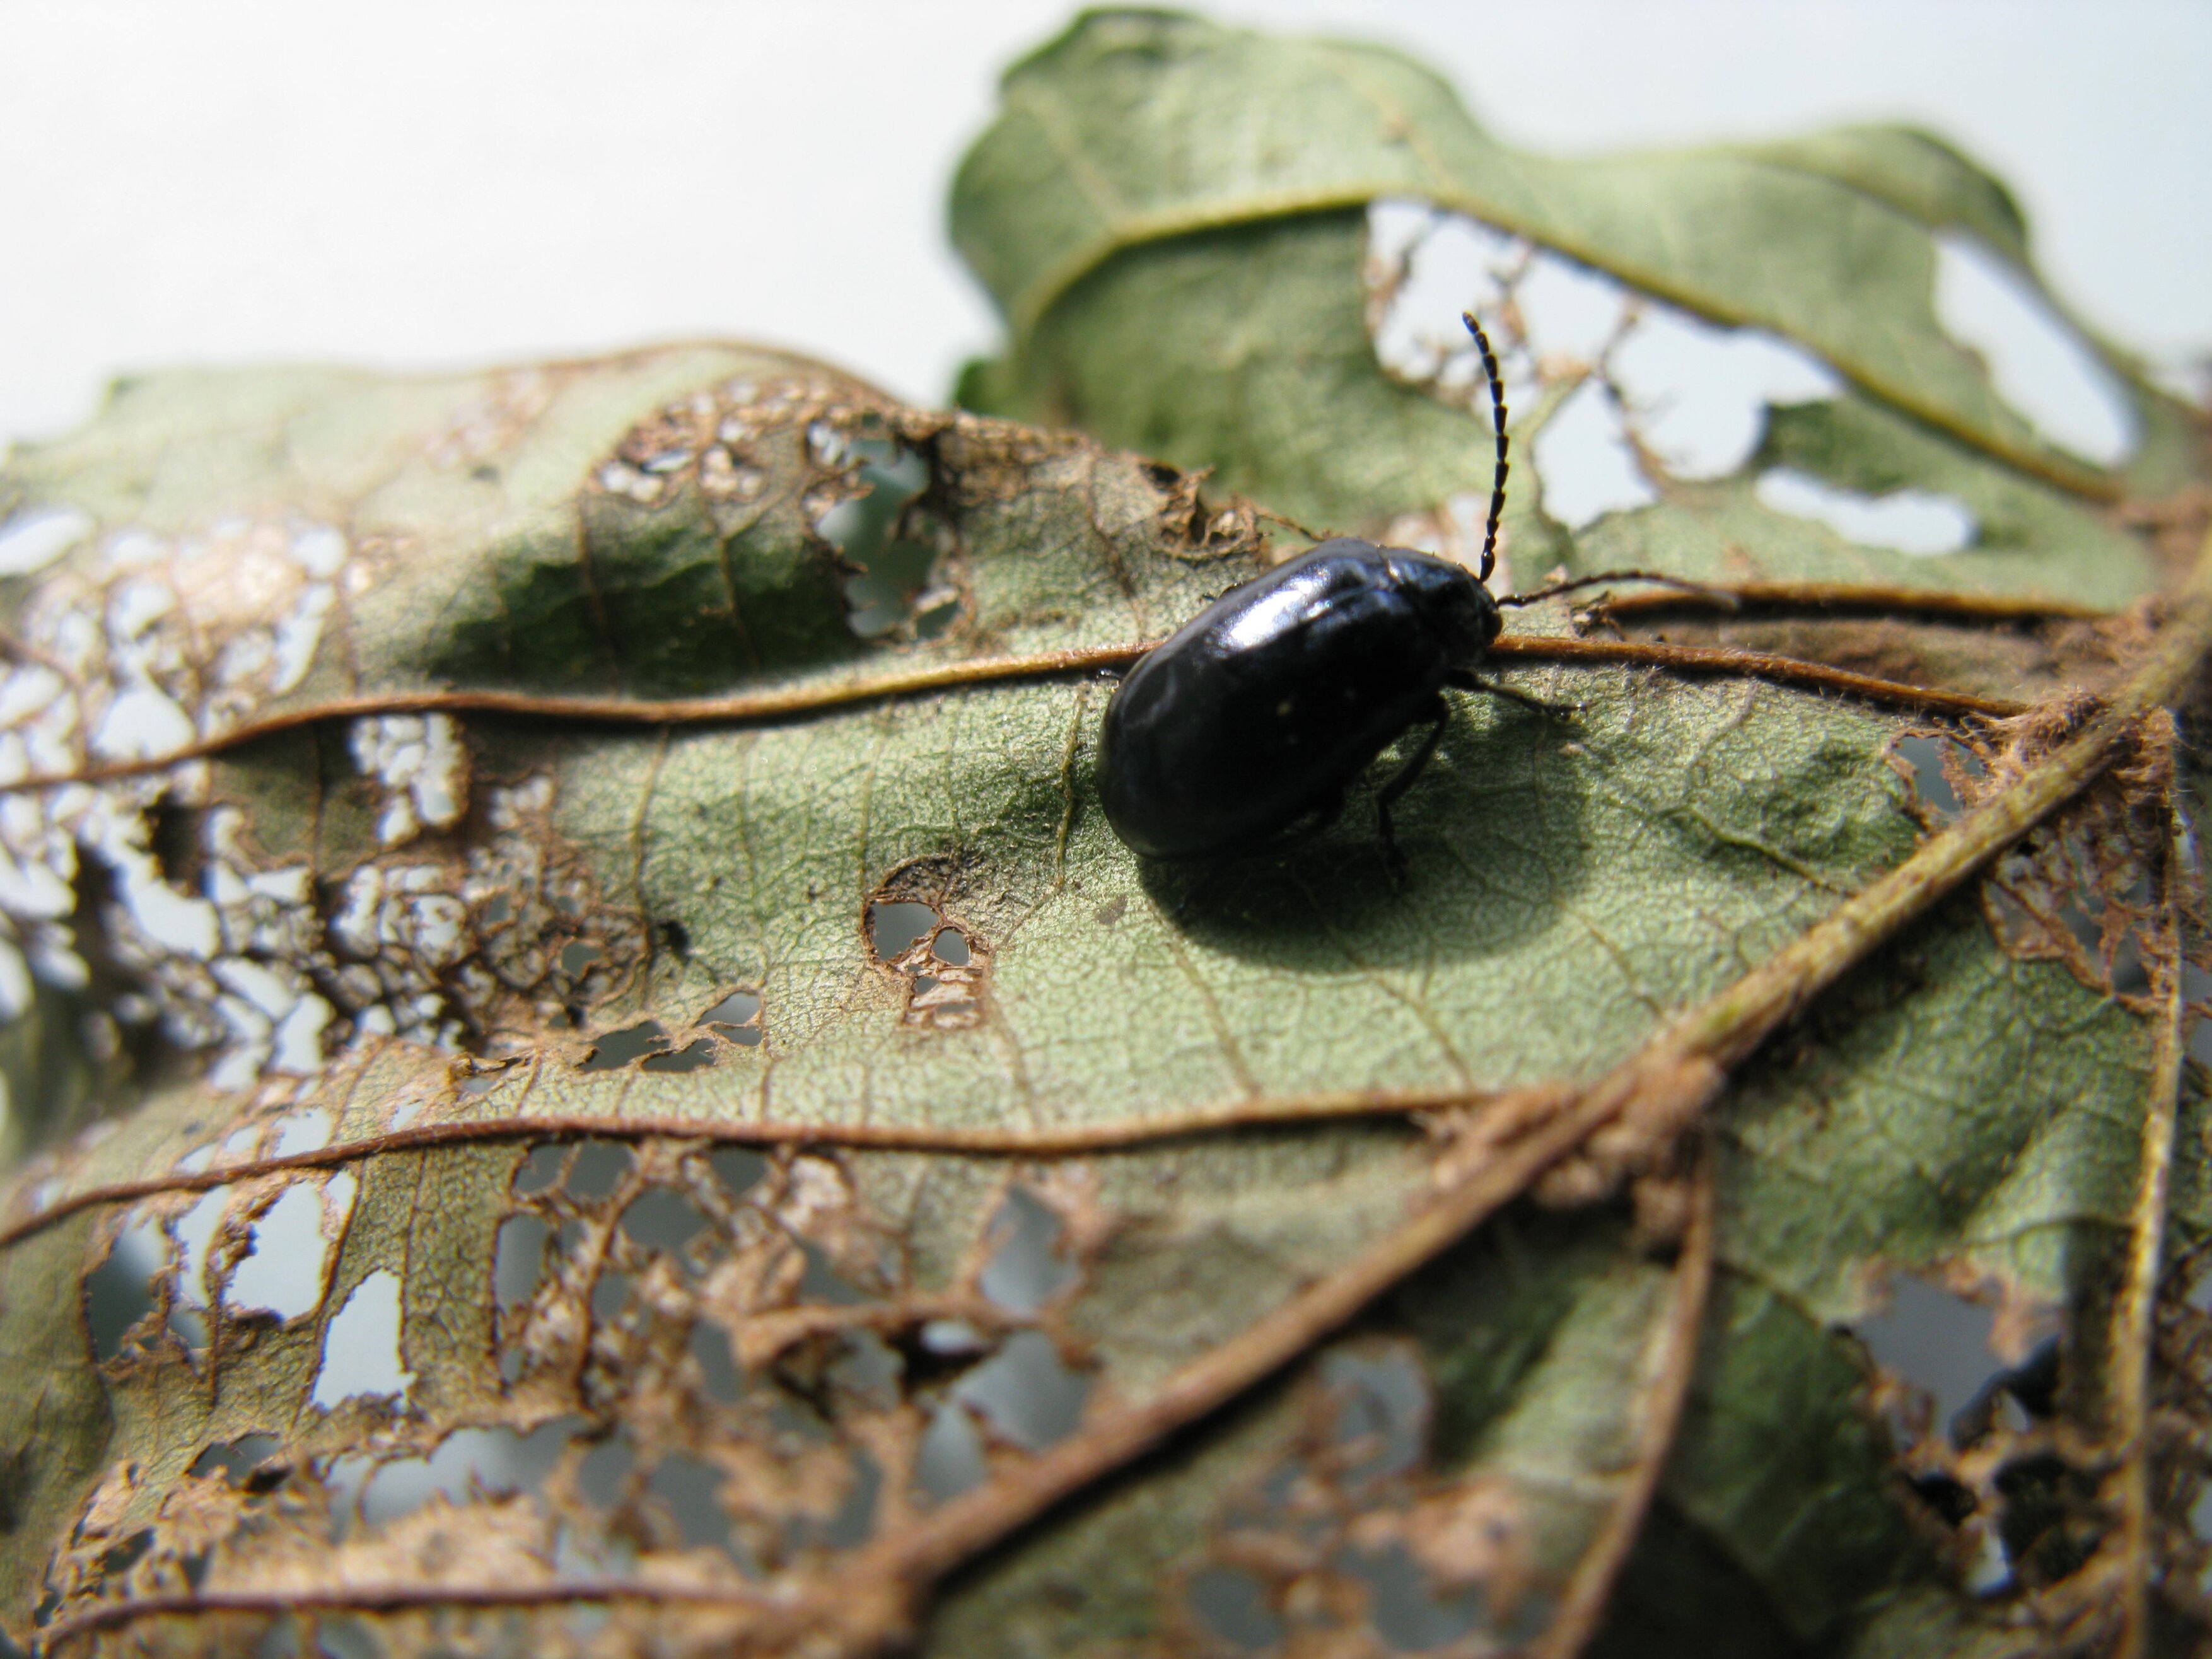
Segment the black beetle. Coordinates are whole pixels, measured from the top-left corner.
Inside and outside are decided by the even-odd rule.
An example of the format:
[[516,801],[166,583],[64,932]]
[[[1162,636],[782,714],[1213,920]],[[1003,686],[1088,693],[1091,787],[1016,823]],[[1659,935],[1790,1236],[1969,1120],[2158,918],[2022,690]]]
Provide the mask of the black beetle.
[[1104,811],[1116,835],[1138,854],[1158,860],[1227,853],[1276,832],[1311,812],[1334,813],[1349,781],[1417,720],[1432,722],[1419,749],[1377,792],[1381,835],[1395,864],[1389,809],[1431,757],[1449,714],[1440,694],[1446,685],[1524,698],[1472,677],[1500,629],[1499,605],[1487,591],[1508,470],[1504,406],[1495,356],[1478,324],[1468,315],[1491,389],[1497,438],[1496,465],[1480,575],[1444,559],[1347,538],[1332,539],[1222,596],[1132,667],[1104,714],[1097,772]]

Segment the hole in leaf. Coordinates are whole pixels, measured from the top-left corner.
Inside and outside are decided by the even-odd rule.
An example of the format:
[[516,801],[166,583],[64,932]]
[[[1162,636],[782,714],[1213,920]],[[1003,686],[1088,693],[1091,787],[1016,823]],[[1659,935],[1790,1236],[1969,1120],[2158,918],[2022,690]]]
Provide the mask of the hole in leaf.
[[796,1241],[804,1255],[805,1265],[799,1289],[802,1301],[835,1306],[857,1305],[871,1299],[866,1292],[843,1276],[827,1251],[813,1240],[801,1237]]
[[253,1224],[251,1252],[234,1267],[226,1298],[236,1309],[265,1309],[289,1321],[311,1312],[321,1301],[325,1268],[331,1243],[323,1231],[324,1205],[322,1183],[312,1180],[291,1183]]
[[568,1148],[561,1142],[544,1142],[533,1146],[516,1172],[512,1188],[519,1194],[531,1194],[547,1190],[559,1182]]
[[100,1571],[103,1577],[116,1577],[126,1572],[147,1554],[155,1540],[151,1528],[141,1529],[112,1546],[100,1559]]
[[981,1437],[967,1412],[957,1401],[941,1401],[921,1439],[915,1464],[915,1481],[931,1499],[943,1501],[980,1485],[988,1474]]
[[822,1542],[831,1550],[852,1548],[866,1540],[873,1534],[875,1516],[884,1480],[881,1466],[864,1449],[855,1449],[851,1460],[852,1478],[838,1509],[822,1529]]
[[871,948],[878,963],[887,963],[904,955],[939,927],[939,914],[929,906],[909,902],[874,902],[868,907],[867,921]]
[[665,1029],[656,1021],[648,1019],[629,1027],[602,1036],[579,1069],[588,1073],[618,1069],[645,1055],[663,1053],[670,1045]]
[[2117,375],[2025,275],[1972,237],[1954,232],[1939,237],[1935,302],[1939,324],[1953,338],[1982,356],[1998,393],[2047,441],[2100,465],[2118,466],[2133,453],[2140,437],[2134,404]]
[[506,1218],[497,1232],[493,1282],[496,1301],[502,1309],[512,1308],[527,1301],[535,1291],[544,1268],[544,1248],[552,1233],[548,1223],[538,1215],[519,1214]]
[[968,966],[972,959],[967,937],[957,928],[947,927],[940,930],[933,938],[931,945],[932,954],[939,961],[950,966]]
[[1419,1461],[1427,1445],[1432,1405],[1427,1375],[1413,1354],[1399,1347],[1376,1353],[1333,1352],[1321,1366],[1322,1381],[1337,1395],[1334,1438],[1346,1449],[1357,1446],[1366,1453],[1340,1477],[1348,1481],[1379,1480],[1409,1469]]
[[955,1397],[986,1415],[1002,1437],[1034,1451],[1062,1439],[1078,1426],[1093,1383],[1091,1377],[1066,1367],[1051,1340],[1041,1331],[1025,1330],[1012,1334],[993,1358],[963,1376],[955,1388]]
[[653,1188],[647,1189],[625,1207],[620,1222],[622,1231],[635,1243],[647,1249],[678,1253],[707,1225],[707,1219],[689,1199],[667,1188]]
[[2115,950],[2111,971],[2112,988],[2116,994],[2128,996],[2145,994],[2151,989],[2151,983],[2139,942],[2132,932],[2122,938]]
[[647,1072],[685,1073],[709,1067],[716,1062],[716,1045],[711,1038],[700,1037],[680,1050],[652,1055],[643,1061],[641,1069]]
[[699,1016],[699,1024],[711,1028],[729,1041],[749,1045],[757,1044],[761,1040],[763,1000],[757,992],[741,988],[723,997]]
[[118,1234],[108,1255],[86,1279],[84,1287],[85,1319],[95,1358],[105,1363],[121,1352],[129,1331],[154,1313],[158,1304],[154,1280],[166,1265],[168,1242],[158,1221],[146,1220]]
[[687,1455],[677,1452],[664,1458],[647,1481],[647,1491],[675,1519],[684,1547],[727,1547],[732,1524],[720,1503],[721,1475],[712,1467]]
[[1774,468],[1761,475],[1754,489],[1759,501],[1775,511],[1823,523],[1845,539],[1861,545],[1927,557],[1954,553],[1974,544],[1979,530],[1972,511],[1955,497],[1907,488],[1876,498],[1849,490],[1790,468]]
[[1474,220],[1438,212],[1426,202],[1382,199],[1369,207],[1367,281],[1372,298],[1384,299],[1384,283],[1393,283],[1385,303],[1372,312],[1373,348],[1377,360],[1388,371],[1419,384],[1437,380],[1462,388],[1472,383],[1464,359],[1468,340],[1459,319],[1464,309],[1491,310],[1504,293],[1499,276],[1519,264],[1528,251],[1516,239]]
[[[1574,529],[1657,499],[1645,457],[1684,478],[1713,478],[1736,473],[1758,447],[1770,406],[1834,397],[1842,382],[1826,365],[1794,343],[1757,330],[1721,328],[1626,287],[1615,278],[1480,222],[1437,212],[1426,204],[1382,201],[1370,208],[1367,272],[1375,349],[1385,368],[1434,389],[1456,407],[1486,404],[1479,358],[1459,319],[1470,307],[1487,317],[1504,378],[1506,402],[1542,424],[1526,434],[1548,515]],[[1443,538],[1448,551],[1465,539],[1455,532]]]
[[203,1310],[185,1302],[180,1298],[172,1305],[165,1328],[189,1351],[197,1353],[205,1350],[210,1340],[210,1333],[207,1316]]
[[396,1459],[378,1465],[362,1492],[362,1506],[364,1520],[375,1526],[416,1510],[435,1493],[459,1503],[477,1492],[489,1493],[532,1491],[542,1486],[583,1420],[572,1415],[545,1423],[526,1435],[507,1427],[467,1428],[451,1432],[429,1456]]
[[[191,741],[193,720],[178,703],[155,686],[142,683],[116,696],[91,738],[92,749],[105,757],[116,759],[155,757]],[[213,955],[208,907],[163,888],[148,866],[143,880],[125,879],[125,902],[155,938],[180,947],[188,942],[211,941],[195,954]]]
[[835,1383],[865,1400],[872,1408],[888,1410],[896,1406],[905,1367],[896,1351],[873,1332],[860,1331],[847,1333],[840,1343],[840,1352],[829,1373]]
[[567,1173],[565,1188],[572,1196],[590,1201],[610,1196],[632,1168],[633,1158],[629,1149],[620,1142],[597,1139],[583,1140],[577,1146]]
[[1534,438],[1530,450],[1541,484],[1544,511],[1552,520],[1577,531],[1610,514],[1634,510],[1659,500],[1658,492],[1645,476],[1627,437],[1625,419],[1617,398],[1603,382],[1592,378],[1568,395]]
[[689,1351],[700,1367],[707,1395],[717,1403],[726,1404],[735,1401],[742,1393],[742,1376],[734,1361],[728,1332],[709,1320],[695,1322],[690,1338]]
[[595,1321],[601,1323],[611,1322],[622,1310],[629,1300],[631,1281],[629,1275],[616,1271],[603,1271],[594,1282],[590,1300],[591,1311]]
[[1481,1591],[1471,1587],[1447,1598],[1438,1598],[1426,1574],[1404,1546],[1393,1544],[1371,1555],[1352,1554],[1342,1563],[1351,1576],[1364,1580],[1369,1587],[1369,1620],[1375,1632],[1390,1647],[1400,1651],[1416,1652],[1447,1646],[1468,1636],[1480,1621]]
[[1987,778],[1987,768],[1972,750],[1951,738],[1912,732],[1898,739],[1893,750],[1912,768],[1914,793],[1921,804],[1946,823],[1959,817],[1965,806],[1946,771],[1947,763],[1978,781]]
[[297,1624],[294,1615],[288,1612],[278,1614],[252,1650],[253,1659],[301,1659]]
[[334,1127],[334,1119],[329,1112],[309,1110],[292,1114],[276,1121],[277,1134],[271,1152],[274,1157],[290,1157],[319,1150],[329,1144]]
[[769,1165],[765,1156],[753,1148],[734,1146],[723,1146],[714,1148],[707,1155],[708,1163],[723,1188],[733,1197],[741,1197],[760,1181]]
[[918,1339],[925,1352],[937,1356],[952,1358],[972,1356],[989,1351],[991,1338],[966,1321],[950,1319],[933,1319],[924,1323]]
[[1792,343],[1754,329],[1729,329],[1649,302],[1607,358],[1607,372],[1641,444],[1673,476],[1686,479],[1713,479],[1734,475],[1749,460],[1765,434],[1768,407],[1832,398],[1842,390],[1842,381],[1822,361]]
[[2003,1377],[2008,1369],[1996,1359],[1990,1345],[1996,1322],[1994,1311],[1947,1289],[1907,1274],[1898,1275],[1889,1282],[1887,1307],[1854,1328],[1876,1362],[1930,1397],[1934,1424],[1940,1431],[1955,1435],[1961,1414]]
[[322,1357],[311,1395],[313,1404],[327,1408],[356,1395],[404,1395],[414,1382],[401,1357],[401,1283],[396,1273],[379,1268],[361,1280],[325,1328]]
[[[885,439],[864,437],[849,441],[849,453],[860,459],[859,479],[866,492],[840,501],[822,515],[815,528],[858,573],[848,578],[845,589],[852,630],[861,638],[876,638],[913,627],[921,611],[935,611],[948,603],[948,595],[930,589],[937,554],[928,544],[896,536],[898,522],[906,507],[928,488],[930,470],[922,457]],[[829,465],[842,464],[844,453],[835,450]]]
[[210,1295],[205,1275],[209,1251],[228,1206],[231,1188],[223,1186],[207,1192],[173,1224],[179,1251],[175,1296],[167,1326],[190,1350],[204,1349],[209,1339],[204,1314]]
[[1192,1577],[1186,1594],[1191,1609],[1209,1630],[1232,1645],[1249,1650],[1275,1648],[1285,1639],[1285,1626],[1271,1605],[1265,1583],[1256,1574],[1242,1568],[1208,1566]]
[[1615,277],[1547,251],[1534,251],[1525,272],[1514,284],[1514,295],[1526,327],[1528,349],[1538,359],[1562,358],[1582,363],[1597,363],[1620,331],[1626,316],[1629,292]]
[[579,1463],[576,1479],[579,1492],[586,1500],[599,1509],[611,1509],[619,1499],[634,1467],[635,1457],[626,1440],[616,1437],[593,1448]]
[[357,1614],[322,1613],[315,1617],[314,1626],[319,1659],[388,1659],[386,1647],[376,1638],[371,1621]]
[[991,1300],[1015,1313],[1030,1315],[1076,1279],[1079,1270],[1058,1252],[1064,1227],[1059,1216],[1030,1193],[1018,1188],[1011,1190],[991,1225],[1000,1242],[980,1276],[979,1287]]
[[81,509],[64,507],[33,508],[17,513],[0,526],[0,575],[25,575],[44,568],[90,534],[96,522]]
[[278,1451],[281,1443],[276,1436],[261,1433],[245,1435],[228,1443],[208,1445],[191,1466],[191,1474],[204,1477],[221,1474],[237,1486],[248,1485],[256,1469]]

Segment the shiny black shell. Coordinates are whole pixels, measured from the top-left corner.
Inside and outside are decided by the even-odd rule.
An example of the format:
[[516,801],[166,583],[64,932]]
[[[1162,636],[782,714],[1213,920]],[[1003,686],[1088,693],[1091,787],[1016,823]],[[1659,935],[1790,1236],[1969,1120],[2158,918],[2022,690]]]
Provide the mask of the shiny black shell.
[[1486,589],[1465,567],[1419,553],[1337,538],[1224,595],[1133,666],[1104,715],[1097,773],[1104,811],[1116,835],[1139,855],[1163,860],[1235,851],[1335,800],[1346,784],[1412,722],[1431,710],[1449,678],[1479,663],[1499,630],[1499,610]]

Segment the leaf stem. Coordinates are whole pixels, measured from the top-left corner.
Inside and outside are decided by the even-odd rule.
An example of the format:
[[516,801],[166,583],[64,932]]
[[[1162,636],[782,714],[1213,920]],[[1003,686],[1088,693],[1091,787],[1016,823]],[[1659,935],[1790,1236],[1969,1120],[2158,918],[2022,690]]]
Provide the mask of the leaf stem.
[[1692,1208],[1667,1304],[1644,1358],[1644,1407],[1632,1465],[1597,1534],[1577,1564],[1552,1623],[1534,1651],[1533,1659],[1577,1659],[1599,1627],[1614,1583],[1633,1548],[1674,1440],[1695,1367],[1713,1270],[1717,1178],[1710,1148],[1702,1148],[1691,1177]]
[[1151,647],[1140,643],[1076,647],[997,658],[981,658],[815,680],[718,696],[666,699],[541,694],[491,690],[424,688],[335,698],[277,711],[159,755],[96,764],[64,774],[30,775],[0,783],[0,793],[101,782],[159,771],[323,722],[396,714],[472,714],[593,724],[667,726],[738,723],[811,716],[852,706],[1001,680],[1044,678],[1125,665]]
[[[328,721],[404,714],[453,714],[589,724],[659,726],[740,724],[804,719],[859,705],[1005,681],[1046,678],[1127,666],[1159,643],[1148,640],[899,668],[717,696],[667,699],[556,695],[488,690],[423,688],[330,699],[279,710],[160,754],[90,764],[65,772],[35,774],[0,781],[0,794],[106,782],[154,774]],[[1493,642],[1491,653],[1499,658],[1579,666],[1632,665],[1689,673],[1738,675],[1916,709],[2002,717],[2021,713],[2026,704],[1867,676],[1772,653],[1632,641],[1597,641],[1542,635],[1509,635]]]
[[1149,1115],[1053,1127],[981,1128],[937,1125],[718,1119],[672,1115],[529,1114],[420,1122],[296,1153],[255,1158],[105,1183],[54,1197],[34,1212],[0,1226],[0,1249],[6,1249],[84,1210],[172,1193],[205,1191],[275,1174],[339,1167],[367,1158],[445,1146],[514,1140],[553,1141],[582,1139],[689,1140],[759,1147],[802,1147],[939,1153],[979,1158],[1057,1158],[1123,1150],[1227,1132],[1364,1118],[1403,1117],[1464,1109],[1510,1097],[1502,1092],[1459,1086],[1426,1090],[1351,1090],[1277,1097],[1234,1096],[1224,1100]]
[[2187,868],[2186,830],[2176,808],[2165,877],[2166,897],[2159,948],[2160,1002],[2124,1284],[2114,1310],[2111,1334],[2111,1420],[2118,1465],[2115,1480],[2119,1512],[2120,1629],[2112,1651],[2114,1659],[2138,1659],[2148,1651],[2150,1637],[2149,1583],[2154,1554],[2148,1425],[2157,1292],[2163,1261],[2164,1234],[2184,1059],[2187,1012],[2177,889]]
[[493,1608],[627,1601],[681,1605],[725,1605],[775,1612],[772,1597],[753,1589],[639,1579],[554,1580],[539,1583],[455,1584],[425,1582],[293,1586],[279,1589],[216,1589],[141,1596],[100,1604],[54,1623],[39,1632],[39,1651],[51,1655],[72,1641],[145,1619],[165,1616],[272,1615],[301,1611],[381,1613],[456,1607]]
[[1574,666],[1632,665],[1692,675],[1718,674],[1759,679],[1803,689],[1833,692],[1882,703],[1934,712],[2001,718],[2018,715],[2028,707],[2021,702],[1880,678],[1790,657],[1730,648],[1542,635],[1504,635],[1492,643],[1491,653],[1494,658],[1552,662]]
[[1588,607],[1593,616],[1616,617],[1641,613],[1697,609],[1725,611],[1774,610],[1922,616],[1973,622],[2019,623],[2054,620],[2094,621],[2114,614],[2107,609],[2054,599],[2012,596],[1882,584],[1838,584],[1802,581],[1746,581],[1729,584],[1688,584],[1653,591],[1605,596]]

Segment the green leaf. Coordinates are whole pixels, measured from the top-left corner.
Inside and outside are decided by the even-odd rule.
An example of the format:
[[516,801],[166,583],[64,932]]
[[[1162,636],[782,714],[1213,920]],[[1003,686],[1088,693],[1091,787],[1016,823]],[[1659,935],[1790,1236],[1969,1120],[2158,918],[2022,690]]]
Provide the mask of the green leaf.
[[1745,147],[1750,155],[1838,182],[1871,195],[1935,229],[1954,228],[1973,233],[1992,249],[2024,265],[2029,262],[2028,227],[2023,213],[2005,184],[1935,133],[1901,125],[1856,125]]
[[[2002,186],[1934,139],[1892,129],[1850,129],[1790,143],[1568,161],[1524,154],[1490,139],[1434,74],[1377,46],[1263,37],[1170,13],[1094,11],[1006,75],[1001,116],[968,155],[954,186],[953,238],[1007,315],[1014,337],[1006,359],[970,368],[959,396],[970,406],[1071,425],[1221,475],[1283,510],[1343,529],[1376,529],[1394,514],[1430,509],[1483,477],[1486,434],[1422,409],[1375,365],[1357,281],[1363,210],[1379,199],[1420,200],[1528,239],[1714,324],[1762,329],[1810,349],[1863,392],[1963,447],[1960,465],[1984,460],[2101,500],[2114,486],[2045,441],[1999,396],[1981,359],[1942,331],[1934,306],[1939,234],[1967,232],[2014,261],[2025,258],[2025,231]],[[2195,468],[2188,416],[2140,383],[2122,383],[2142,435],[2129,483],[2144,493],[2175,489]],[[1789,519],[1767,514],[1754,558],[1769,571],[1789,568]],[[2065,575],[2052,571],[2039,591],[2063,592]]]
[[[1905,763],[1948,746],[1959,788],[2033,751],[1766,680],[1515,661],[1510,683],[1577,715],[1469,699],[1395,817],[1408,872],[1394,880],[1359,788],[1334,826],[1204,867],[1141,866],[1103,823],[1091,769],[1109,687],[1061,659],[1007,676],[1006,659],[1153,639],[1291,544],[1264,514],[1374,524],[1484,472],[1482,423],[1377,368],[1358,275],[1369,194],[1483,191],[1583,257],[1818,344],[1858,389],[1773,414],[1754,464],[1966,501],[1982,540],[1936,560],[1863,549],[1765,506],[1747,476],[1672,483],[1657,504],[1570,532],[1524,491],[1507,526],[1524,566],[1656,561],[1709,580],[1780,575],[2122,602],[2154,583],[2147,547],[2072,495],[1928,316],[1929,224],[2020,235],[2002,188],[1929,142],[1887,132],[1627,164],[1540,164],[1490,145],[1424,70],[1371,50],[1273,42],[1158,14],[1094,14],[1010,76],[1007,116],[961,176],[958,234],[1024,327],[1013,358],[971,380],[1256,490],[1257,505],[1085,435],[907,407],[802,359],[720,345],[443,378],[247,370],[131,383],[83,434],[16,453],[0,474],[0,530],[71,513],[85,533],[7,587],[0,785],[147,754],[163,762],[6,793],[0,909],[40,988],[3,1043],[20,1158],[0,1219],[0,1619],[18,1641],[167,1596],[83,1643],[251,1648],[283,1608],[365,1650],[730,1650],[799,1607],[827,1645],[935,1583],[925,1651],[1003,1656],[1528,1642],[1545,1631],[1627,1495],[1682,1342],[1699,1356],[1602,1653],[1999,1653],[2022,1645],[1960,1571],[2008,1524],[2007,1462],[2102,1442],[2114,1272],[2141,1172],[2154,1033],[2131,961],[2159,962],[2163,831],[2140,778],[2111,781],[1850,976],[1742,1067],[1711,1122],[1716,1277],[1698,1328],[1677,1332],[1695,1158],[1657,1130],[1606,1166],[1595,1146],[1252,1389],[1012,1534],[884,1566],[1086,1426],[1141,1413],[1427,1212],[1518,1088],[1595,1079],[1911,854],[1942,793]],[[2063,1378],[2027,1428],[1927,1425],[1861,1340],[1899,1272],[1996,1304],[2009,1363],[2063,1327]],[[2045,693],[2094,654],[2077,639],[1902,615],[1827,635],[2008,693]],[[2082,1501],[2008,1558],[2034,1583],[2100,1513]],[[1666,228],[1693,208],[1759,232],[1676,247]],[[1801,280],[1855,237],[1870,264],[1856,286]],[[2203,1226],[2201,1158],[2175,1171],[2184,1242]],[[1405,1090],[1437,1109],[1346,1114],[1343,1097]],[[743,718],[647,699],[777,695]],[[1558,605],[1516,613],[1523,635],[1571,634]]]

